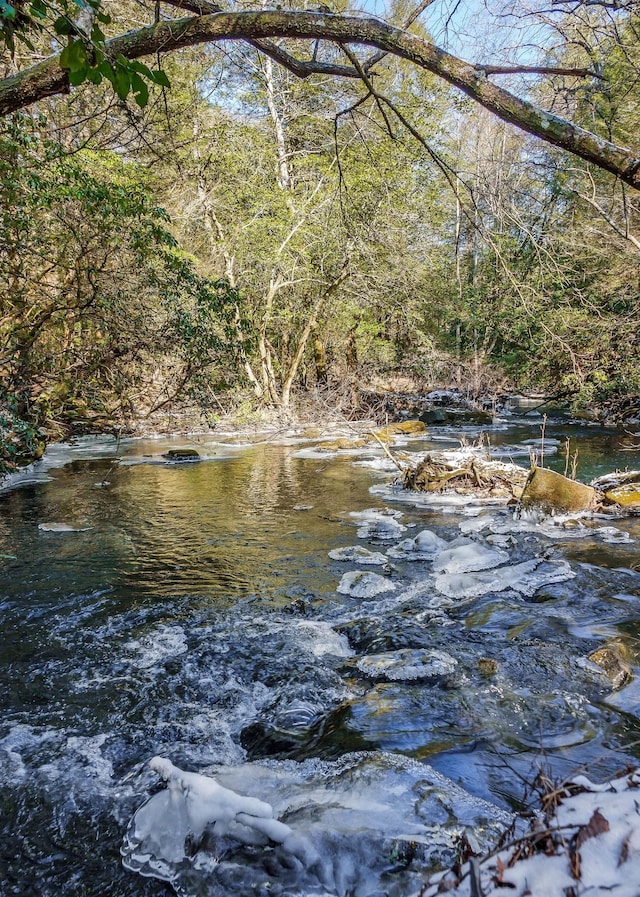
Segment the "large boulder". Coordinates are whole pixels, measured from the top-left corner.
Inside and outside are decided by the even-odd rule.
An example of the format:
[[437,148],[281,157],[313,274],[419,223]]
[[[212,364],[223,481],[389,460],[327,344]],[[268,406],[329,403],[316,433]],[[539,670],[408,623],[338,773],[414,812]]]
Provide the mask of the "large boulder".
[[554,471],[544,468],[533,466],[530,472],[521,495],[520,501],[522,508],[537,507],[547,511],[576,512],[588,510],[596,505],[599,494],[595,488],[570,479]]

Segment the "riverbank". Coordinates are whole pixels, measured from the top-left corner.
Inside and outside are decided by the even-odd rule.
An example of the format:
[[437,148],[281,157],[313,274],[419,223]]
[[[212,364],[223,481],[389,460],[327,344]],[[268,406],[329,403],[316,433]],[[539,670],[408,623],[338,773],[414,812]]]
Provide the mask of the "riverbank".
[[[362,420],[374,426],[413,419],[422,420],[428,427],[457,426],[491,426],[496,416],[522,414],[534,421],[545,416],[560,417],[570,422],[632,431],[640,427],[640,396],[627,396],[593,408],[571,409],[568,403],[558,402],[558,397],[534,393],[525,395],[500,391],[480,395],[457,388],[444,387],[417,389],[415,383],[389,381],[387,388],[359,389],[357,403],[345,405],[319,393],[299,394],[289,409],[257,405],[251,400],[231,403],[229,407],[206,411],[193,404],[177,403],[151,415],[110,420],[96,415],[41,426],[37,421],[22,418],[10,404],[0,402],[0,476],[16,471],[42,456],[46,445],[79,437],[106,434],[117,438],[161,435],[180,436],[188,434],[282,432],[292,429],[302,430],[328,426],[361,426]],[[413,387],[414,391],[402,391],[407,386]]]

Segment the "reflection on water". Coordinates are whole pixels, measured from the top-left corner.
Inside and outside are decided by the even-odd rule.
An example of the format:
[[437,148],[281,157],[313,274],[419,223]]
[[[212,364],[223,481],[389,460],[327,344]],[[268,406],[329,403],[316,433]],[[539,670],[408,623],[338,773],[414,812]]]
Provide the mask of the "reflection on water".
[[[0,602],[3,637],[0,646],[0,776],[5,839],[0,877],[12,895],[151,895],[165,893],[163,884],[124,873],[117,853],[129,819],[153,780],[144,763],[158,753],[191,770],[218,763],[234,768],[247,761],[335,761],[352,751],[391,752],[427,762],[474,794],[505,807],[517,804],[533,765],[541,760],[558,776],[586,764],[596,777],[637,758],[638,719],[621,692],[616,704],[606,701],[612,687],[604,674],[584,658],[614,636],[625,645],[632,668],[638,665],[640,519],[583,521],[581,528],[515,524],[507,510],[452,506],[438,510],[387,487],[393,476],[380,465],[362,466],[357,456],[305,456],[297,444],[217,442],[201,436],[195,445],[205,461],[168,465],[161,455],[177,441],[88,442],[71,450],[71,464],[45,468],[47,482],[31,482],[0,496]],[[381,553],[430,529],[434,546],[463,536],[495,548],[500,563],[523,564],[539,556],[568,561],[575,578],[543,584],[532,594],[507,589],[458,600],[438,590],[432,560],[390,551],[387,566],[369,567],[395,584],[396,590],[360,600],[335,591],[344,573],[357,568],[357,562],[329,559],[328,552],[356,545]],[[579,432],[579,469],[584,480],[619,466],[640,466],[625,436],[591,430]],[[454,660],[441,672],[392,677],[368,673],[364,657],[434,650]],[[494,430],[493,451],[526,463],[527,440],[540,439],[539,424]],[[362,520],[381,519],[355,512],[392,508],[382,521],[398,521],[394,540]],[[456,434],[440,432],[436,441],[409,442],[409,452],[442,447]],[[560,446],[567,426],[557,422],[546,427],[547,450]],[[63,523],[82,531],[58,532],[39,529],[40,524]],[[562,471],[564,458],[548,454],[549,464]],[[383,457],[376,448],[366,458]]]

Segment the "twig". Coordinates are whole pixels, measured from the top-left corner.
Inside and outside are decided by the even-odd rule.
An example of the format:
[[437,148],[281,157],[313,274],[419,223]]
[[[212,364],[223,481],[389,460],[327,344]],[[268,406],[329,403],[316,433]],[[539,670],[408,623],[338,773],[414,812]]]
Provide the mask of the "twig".
[[404,468],[400,464],[393,456],[388,448],[372,429],[369,434],[374,437],[397,468],[399,470],[404,473]]

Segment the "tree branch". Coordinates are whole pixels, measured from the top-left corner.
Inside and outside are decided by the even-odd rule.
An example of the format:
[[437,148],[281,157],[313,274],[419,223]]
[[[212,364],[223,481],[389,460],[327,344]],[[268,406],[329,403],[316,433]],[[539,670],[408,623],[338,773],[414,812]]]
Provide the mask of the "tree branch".
[[[484,70],[446,52],[428,41],[375,19],[317,13],[271,10],[259,12],[214,13],[210,15],[164,21],[110,39],[105,45],[108,54],[120,53],[131,59],[199,44],[224,40],[252,41],[275,37],[334,41],[338,43],[351,43],[374,47],[405,59],[443,79],[463,92],[497,116],[548,143],[564,149],[610,172],[635,189],[640,189],[640,153],[612,143],[560,117],[545,111],[490,82]],[[68,75],[60,66],[57,54],[32,67],[0,81],[0,114],[6,114],[69,88]]]
[[[250,44],[301,79],[305,79],[314,74],[324,74],[338,77],[359,78],[358,74],[351,67],[314,60],[301,60],[289,53],[282,47],[269,40],[249,40]],[[225,11],[219,5],[209,0],[162,0],[168,5],[193,12],[198,16],[212,14]]]
[[477,64],[476,68],[482,71],[487,75],[531,74],[566,76],[582,78],[592,77],[600,80],[604,80],[603,75],[591,69],[585,68],[556,67],[552,66],[505,66]]

